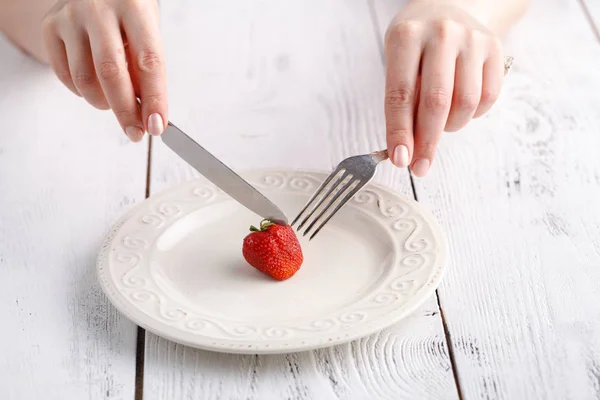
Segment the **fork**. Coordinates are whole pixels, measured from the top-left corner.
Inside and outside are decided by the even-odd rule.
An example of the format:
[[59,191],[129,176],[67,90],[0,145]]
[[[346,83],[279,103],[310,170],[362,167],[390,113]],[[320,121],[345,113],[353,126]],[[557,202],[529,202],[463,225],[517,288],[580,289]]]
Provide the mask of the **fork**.
[[313,232],[308,240],[312,240],[335,214],[359,191],[372,180],[380,163],[388,158],[388,150],[381,150],[369,154],[354,156],[344,159],[325,180],[306,204],[291,224],[291,226],[300,222],[296,230],[301,231],[304,226],[308,225],[304,231],[303,236]]

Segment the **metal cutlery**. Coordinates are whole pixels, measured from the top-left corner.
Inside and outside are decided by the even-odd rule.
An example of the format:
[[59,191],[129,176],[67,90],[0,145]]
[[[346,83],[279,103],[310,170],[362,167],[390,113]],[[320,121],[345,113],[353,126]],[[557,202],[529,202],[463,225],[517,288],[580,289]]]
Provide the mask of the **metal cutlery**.
[[201,174],[238,202],[263,218],[282,225],[288,225],[287,216],[279,208],[256,189],[213,155],[169,121],[167,127],[161,136],[164,143]]
[[300,222],[297,228],[299,232],[307,225],[303,233],[304,237],[313,231],[309,240],[313,239],[331,218],[359,191],[372,180],[376,172],[378,164],[388,158],[387,149],[368,154],[349,157],[342,161],[325,180],[294,220],[291,225]]

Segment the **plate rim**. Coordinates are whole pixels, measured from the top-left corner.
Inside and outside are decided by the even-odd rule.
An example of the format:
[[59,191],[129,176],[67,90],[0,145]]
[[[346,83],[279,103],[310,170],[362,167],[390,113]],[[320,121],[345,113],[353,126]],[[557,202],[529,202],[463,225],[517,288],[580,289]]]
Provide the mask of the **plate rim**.
[[[108,250],[112,241],[119,231],[122,225],[146,205],[149,200],[157,198],[184,185],[189,185],[195,182],[207,182],[206,178],[200,177],[194,179],[184,181],[161,190],[134,205],[111,225],[110,229],[103,240],[96,262],[96,275],[103,292],[114,307],[128,319],[140,327],[162,338],[187,346],[198,349],[215,352],[233,354],[286,354],[325,348],[350,342],[371,335],[387,328],[406,318],[429,299],[439,286],[446,273],[449,255],[447,238],[440,224],[433,214],[417,201],[402,193],[376,182],[370,182],[366,187],[374,187],[390,195],[398,196],[410,203],[437,232],[436,236],[441,240],[438,244],[439,258],[433,270],[436,274],[422,287],[420,296],[412,296],[413,300],[402,306],[401,310],[384,318],[380,317],[366,323],[360,331],[324,341],[312,341],[306,345],[282,345],[265,348],[253,346],[240,347],[236,346],[212,346],[176,337],[165,331],[155,328],[145,321],[154,319],[120,298],[118,294],[113,292],[109,286],[108,276],[104,276],[103,266],[108,266]],[[286,173],[330,174],[325,170],[302,168],[258,168],[256,169],[244,169],[239,172],[244,179],[251,174]]]

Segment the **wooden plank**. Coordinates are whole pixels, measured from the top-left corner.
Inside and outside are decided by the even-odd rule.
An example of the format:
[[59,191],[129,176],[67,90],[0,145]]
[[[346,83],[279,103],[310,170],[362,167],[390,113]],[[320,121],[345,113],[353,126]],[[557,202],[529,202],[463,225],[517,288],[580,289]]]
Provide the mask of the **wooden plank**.
[[[292,2],[269,1],[250,3],[239,1],[225,5],[214,1],[188,2],[184,5],[166,2],[162,6],[162,21],[169,73],[171,120],[236,169],[287,167],[329,169],[346,156],[384,147],[383,94],[383,69],[367,3],[340,0]],[[456,399],[457,395],[436,300],[433,296],[413,317],[381,333],[350,344],[325,350],[278,356],[236,356],[193,350],[147,334],[144,394],[146,399],[185,398],[226,399],[373,399],[423,398]],[[152,193],[196,177],[195,173],[160,143],[155,140],[152,168]],[[387,166],[378,180],[408,195],[412,193],[407,172]],[[193,43],[186,49],[180,43]]]
[[[600,48],[577,0],[535,0],[529,14],[507,38],[507,53],[516,57],[514,69],[506,80],[501,99],[487,116],[472,123],[461,132],[443,137],[437,160],[428,176],[415,182],[419,200],[439,216],[449,237],[451,251],[449,272],[439,291],[442,308],[447,321],[463,397],[470,399],[593,399],[599,398],[600,306],[597,287],[600,283],[600,209],[596,206],[600,193],[600,110],[597,105],[600,101]],[[394,0],[377,0],[375,4],[382,34],[396,7]]]
[[111,114],[97,111],[62,87],[51,71],[21,54],[0,36],[0,119],[3,123],[0,139],[0,317],[2,331],[0,346],[0,391],[2,399],[57,399],[64,400],[133,398],[134,386],[136,327],[117,312],[102,294],[95,274],[95,259],[104,236],[113,222],[133,204],[144,199],[147,147],[129,145]]

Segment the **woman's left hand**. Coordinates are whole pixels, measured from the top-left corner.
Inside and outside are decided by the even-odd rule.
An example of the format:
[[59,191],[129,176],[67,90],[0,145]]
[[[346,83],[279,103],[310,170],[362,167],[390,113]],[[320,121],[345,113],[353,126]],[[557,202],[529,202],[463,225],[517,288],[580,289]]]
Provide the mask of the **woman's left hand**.
[[412,172],[417,176],[424,176],[432,164],[438,144],[443,131],[458,131],[472,119],[481,116],[491,108],[499,95],[504,74],[503,51],[501,41],[474,17],[463,9],[453,4],[442,4],[419,0],[414,0],[394,18],[387,32],[385,40],[386,68],[386,86],[385,105],[387,144],[392,162],[399,167],[411,166]]

